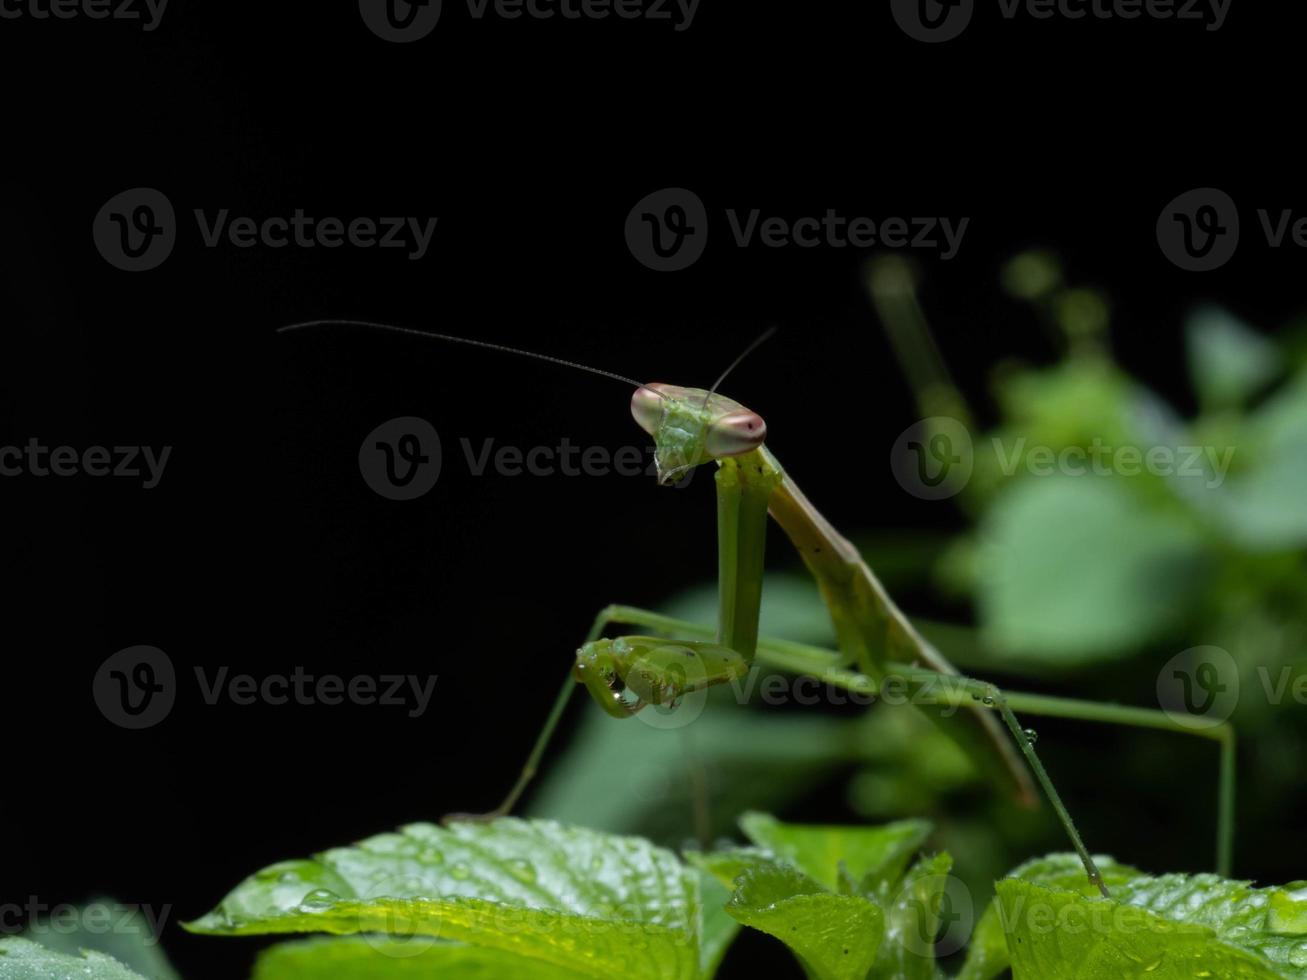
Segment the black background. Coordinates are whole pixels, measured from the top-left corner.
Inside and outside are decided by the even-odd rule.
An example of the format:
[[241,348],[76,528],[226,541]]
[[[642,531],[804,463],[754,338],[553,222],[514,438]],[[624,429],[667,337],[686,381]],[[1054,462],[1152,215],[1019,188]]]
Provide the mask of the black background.
[[[508,357],[354,330],[275,336],[275,326],[312,317],[366,317],[515,344],[651,380],[705,384],[768,324],[784,329],[733,378],[728,392],[768,418],[772,447],[838,527],[958,527],[956,511],[905,496],[889,477],[887,448],[917,414],[861,288],[862,250],[733,248],[719,216],[704,257],[688,271],[659,275],[635,263],[621,236],[626,213],[643,194],[677,184],[698,192],[713,216],[728,207],[774,214],[967,215],[972,221],[956,260],[922,257],[927,311],[962,387],[984,407],[988,370],[1007,355],[1047,361],[1056,351],[1034,317],[997,288],[1002,260],[1029,244],[1054,247],[1076,281],[1102,285],[1114,300],[1114,346],[1125,367],[1189,409],[1179,343],[1182,314],[1198,299],[1214,299],[1271,328],[1299,309],[1300,253],[1269,250],[1252,235],[1252,209],[1306,205],[1295,167],[1298,36],[1281,11],[1236,0],[1221,32],[1173,22],[1004,22],[984,3],[963,38],[933,47],[904,37],[884,5],[703,4],[689,31],[644,22],[476,21],[450,2],[434,34],[412,45],[385,44],[363,26],[355,4],[172,2],[156,32],[117,22],[0,20],[6,112],[0,239],[5,444],[174,446],[158,488],[112,479],[5,478],[7,600],[1,705],[8,760],[0,790],[0,901],[76,901],[96,892],[173,908],[173,922],[206,912],[241,876],[262,865],[448,811],[491,807],[510,781],[594,612],[609,600],[653,605],[679,586],[711,577],[715,564],[709,482],[670,492],[645,479],[469,476],[457,440],[522,445],[642,445],[619,384]],[[203,705],[189,673],[195,664],[237,672],[438,673],[432,709],[417,721],[392,708]],[[433,247],[420,263],[386,250],[202,247],[190,210],[275,214],[440,216]],[[1157,213],[1177,193],[1210,184],[1228,190],[1245,212],[1245,245],[1225,270],[1200,276],[1177,271],[1156,249]],[[96,711],[90,681],[105,656],[134,643],[162,647],[187,681],[172,716],[144,733],[118,730]],[[164,190],[183,219],[177,249],[160,268],[136,275],[115,270],[94,250],[90,222],[109,196],[138,185]],[[445,440],[445,469],[434,490],[411,504],[382,500],[359,479],[357,446],[373,427],[399,414],[428,418]],[[171,927],[164,942],[185,976],[240,976],[252,944],[193,937]],[[1108,804],[1081,818],[1100,851],[1136,833],[1127,802],[1086,781],[1067,795]],[[1156,866],[1203,867],[1182,833]],[[835,478],[828,463],[847,457],[859,479]]]

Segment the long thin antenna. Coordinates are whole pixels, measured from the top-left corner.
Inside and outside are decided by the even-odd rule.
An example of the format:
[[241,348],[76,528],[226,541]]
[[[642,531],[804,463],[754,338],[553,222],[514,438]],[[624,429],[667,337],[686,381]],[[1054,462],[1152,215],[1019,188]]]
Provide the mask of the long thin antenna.
[[652,392],[660,397],[667,397],[643,383],[619,374],[565,359],[509,346],[452,335],[377,322],[351,319],[321,319],[296,323],[277,328],[277,333],[324,326],[353,326],[379,330],[466,345],[516,355],[582,371],[616,380]]
[[741,362],[775,334],[778,330],[779,326],[772,326],[765,331],[750,344],[744,351],[740,353],[718,378],[711,387],[704,402],[705,405],[719,387]]

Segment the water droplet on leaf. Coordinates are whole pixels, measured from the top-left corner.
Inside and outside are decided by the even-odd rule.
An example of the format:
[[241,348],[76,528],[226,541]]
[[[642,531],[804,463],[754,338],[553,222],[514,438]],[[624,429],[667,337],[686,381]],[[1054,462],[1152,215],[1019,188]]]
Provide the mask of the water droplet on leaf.
[[330,908],[339,900],[339,896],[327,889],[315,889],[305,895],[300,904],[302,910],[311,912],[324,911]]

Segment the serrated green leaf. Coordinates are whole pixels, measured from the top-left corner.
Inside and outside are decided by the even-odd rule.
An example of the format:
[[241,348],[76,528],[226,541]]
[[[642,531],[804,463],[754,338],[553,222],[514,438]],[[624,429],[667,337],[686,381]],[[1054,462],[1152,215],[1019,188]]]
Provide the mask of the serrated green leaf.
[[1295,980],[1307,980],[1307,893],[1280,888],[1253,888],[1249,882],[1227,880],[1214,874],[1170,875],[1133,879],[1112,895],[1114,901],[1145,909],[1172,921],[1196,924],[1210,928],[1221,942],[1255,954]]
[[670,852],[639,839],[618,837],[541,821],[507,819],[488,825],[458,824],[448,828],[419,823],[305,860],[284,862],[257,873],[238,885],[214,911],[186,927],[196,932],[229,935],[307,932],[425,935],[496,949],[590,976],[685,980],[700,976],[700,878]]
[[884,915],[878,906],[860,897],[831,894],[810,878],[789,866],[776,863],[761,863],[742,875],[735,892],[726,908],[729,914],[740,922],[780,939],[798,956],[808,973],[818,980],[863,980],[875,959],[884,931]]
[[1137,877],[1115,888],[1111,899],[1096,898],[1016,879],[1000,881],[997,889],[1015,980],[1080,980],[1148,975],[1149,980],[1192,980],[1196,977],[1237,977],[1241,980],[1304,980],[1307,976],[1307,944],[1300,935],[1277,935],[1267,928],[1271,896],[1282,890],[1257,889],[1212,875]]
[[886,934],[869,980],[932,980],[939,975],[935,959],[936,943],[942,924],[954,925],[953,918],[962,916],[963,912],[952,907],[954,888],[950,888],[952,860],[946,853],[918,860],[899,883],[894,884],[882,903],[886,916]]
[[110,957],[93,951],[88,951],[79,956],[63,954],[21,938],[0,939],[0,980],[145,980],[141,976]]
[[263,952],[257,961],[251,980],[426,980],[435,976],[447,980],[499,980],[510,977],[514,980],[576,980],[584,975],[498,950],[447,943],[420,937],[410,940],[397,940],[382,936],[352,937],[313,938],[279,944]]
[[[991,980],[1010,967],[1010,959],[1007,941],[997,902],[991,902],[979,921],[972,935],[964,966],[956,980]],[[1090,897],[1098,894],[1098,889],[1088,881],[1083,864],[1078,856],[1072,853],[1058,853],[1031,860],[1011,871],[1008,876],[1063,890],[1072,891]],[[1144,874],[1135,868],[1120,864],[1108,857],[1096,856],[1095,861],[1109,889],[1114,889]]]
[[842,861],[848,875],[858,882],[862,892],[870,893],[883,883],[895,881],[932,830],[931,825],[923,820],[908,820],[877,826],[839,826],[786,824],[766,814],[751,812],[740,817],[740,826],[750,840],[798,869],[833,892],[839,891],[839,867]]

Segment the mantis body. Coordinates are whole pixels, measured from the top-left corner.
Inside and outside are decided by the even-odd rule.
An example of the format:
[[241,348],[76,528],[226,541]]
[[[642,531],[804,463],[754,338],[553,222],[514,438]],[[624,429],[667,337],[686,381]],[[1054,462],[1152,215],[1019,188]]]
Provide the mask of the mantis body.
[[[1231,862],[1234,789],[1234,732],[1228,724],[1202,728],[1183,727],[1163,711],[1004,691],[991,683],[964,677],[910,624],[855,548],[816,510],[765,444],[767,427],[761,416],[715,391],[639,382],[547,356],[467,339],[380,324],[359,324],[531,356],[612,377],[636,385],[630,408],[637,424],[653,438],[659,483],[673,484],[691,468],[714,463],[718,518],[719,594],[717,629],[626,606],[608,606],[599,612],[518,779],[501,806],[476,820],[510,813],[532,777],[578,681],[608,715],[625,719],[650,706],[671,706],[689,694],[743,677],[755,661],[861,693],[877,694],[892,677],[908,686],[914,704],[944,708],[925,712],[987,772],[1007,782],[1020,797],[1033,803],[1037,784],[1055,810],[1092,883],[1106,896],[1102,877],[1014,712],[1131,725],[1211,738],[1221,745],[1216,870],[1228,877]],[[780,526],[817,582],[835,628],[838,651],[758,636],[768,515]],[[603,637],[609,627],[621,623],[657,633]]]

